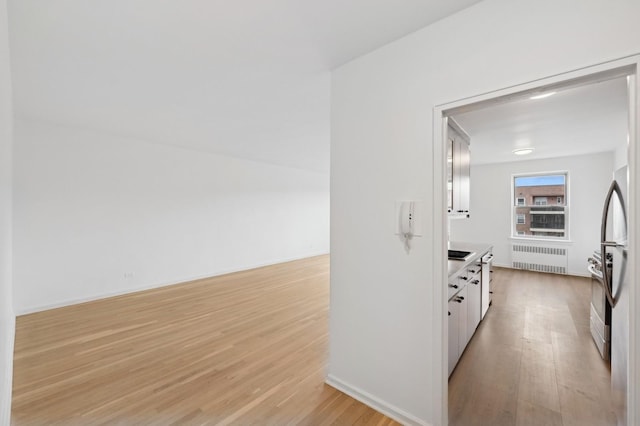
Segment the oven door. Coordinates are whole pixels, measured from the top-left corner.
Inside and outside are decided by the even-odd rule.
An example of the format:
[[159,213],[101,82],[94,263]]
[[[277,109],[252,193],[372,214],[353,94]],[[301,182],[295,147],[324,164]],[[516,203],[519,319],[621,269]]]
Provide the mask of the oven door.
[[592,273],[591,278],[591,304],[602,321],[606,323],[606,307],[608,303],[606,299],[606,296],[602,281],[602,277]]

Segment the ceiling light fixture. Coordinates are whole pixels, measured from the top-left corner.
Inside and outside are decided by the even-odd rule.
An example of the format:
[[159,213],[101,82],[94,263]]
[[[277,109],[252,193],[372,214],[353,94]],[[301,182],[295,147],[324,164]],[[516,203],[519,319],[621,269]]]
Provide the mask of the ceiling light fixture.
[[534,148],[518,148],[520,149],[515,149],[511,152],[516,155],[526,155],[531,154],[534,150]]
[[549,93],[545,93],[537,95],[532,96],[528,99],[534,100],[546,98],[551,96],[557,93],[558,92],[547,92]]

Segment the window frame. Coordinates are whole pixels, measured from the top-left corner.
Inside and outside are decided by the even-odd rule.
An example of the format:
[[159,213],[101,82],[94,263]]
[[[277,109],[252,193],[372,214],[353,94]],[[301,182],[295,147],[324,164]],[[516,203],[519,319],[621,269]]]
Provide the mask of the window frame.
[[[511,174],[511,213],[511,227],[510,238],[515,239],[535,240],[538,241],[547,240],[561,242],[570,240],[570,178],[568,170],[557,170],[553,171],[520,173]],[[521,225],[517,220],[517,209],[524,207],[542,207],[542,205],[536,205],[518,204],[518,201],[524,198],[526,202],[526,197],[516,196],[516,185],[515,187],[516,178],[525,177],[550,176],[558,176],[563,174],[565,178],[564,184],[565,188],[563,199],[565,205],[559,205],[564,208],[564,235],[558,237],[551,235],[522,235],[523,231],[517,231],[516,226]],[[558,204],[548,203],[547,201],[545,207],[558,207]],[[534,202],[533,196],[531,201]]]

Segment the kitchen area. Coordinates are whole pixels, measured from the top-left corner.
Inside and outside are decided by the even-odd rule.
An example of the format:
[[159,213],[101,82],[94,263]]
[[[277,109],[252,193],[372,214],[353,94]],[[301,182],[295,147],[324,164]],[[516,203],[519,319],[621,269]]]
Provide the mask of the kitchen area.
[[487,313],[491,302],[491,268],[493,256],[491,252],[492,247],[486,244],[468,243],[450,243],[449,247],[448,286],[448,374],[451,374],[464,350],[471,339],[481,321]]
[[[619,77],[568,87],[448,116],[447,138],[448,264],[447,296],[449,403],[449,424],[516,424],[516,413],[525,413],[545,424],[624,425],[628,316],[625,263],[627,254],[625,202],[628,189],[627,148],[628,107],[626,78]],[[491,419],[491,423],[478,422],[478,409]]]
[[[493,258],[492,245],[484,243],[459,242],[449,241],[448,246],[448,355],[448,374],[451,375],[457,363],[480,323],[487,313],[491,302],[491,270]],[[448,125],[447,186],[448,214],[453,218],[470,218],[470,136],[451,118]]]

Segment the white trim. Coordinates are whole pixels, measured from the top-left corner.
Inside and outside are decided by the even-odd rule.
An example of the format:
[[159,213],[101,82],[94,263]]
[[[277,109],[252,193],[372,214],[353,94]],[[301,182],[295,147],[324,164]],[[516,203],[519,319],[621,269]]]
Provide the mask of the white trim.
[[561,229],[547,228],[530,228],[530,231],[533,232],[538,232],[557,233],[565,233],[565,231],[564,229],[560,230]]
[[6,361],[7,372],[4,383],[0,384],[1,388],[0,393],[0,425],[9,425],[11,416],[12,391],[13,365],[13,359],[15,336],[15,316],[10,312],[7,317],[6,341],[2,343],[5,352],[0,355],[4,357]]
[[344,393],[400,423],[404,425],[431,426],[432,425],[404,411],[399,408],[380,399],[375,396],[336,377],[330,374],[326,378],[325,383],[330,386]]
[[[590,278],[591,276],[588,272],[578,271],[572,271],[568,269],[567,270],[567,274],[565,275],[580,277],[586,278]],[[512,264],[496,263],[494,260],[493,265],[495,267],[501,268],[505,269],[518,270],[521,270],[519,269],[514,268]]]
[[[446,189],[446,178],[444,171],[446,156],[443,126],[446,126],[448,114],[465,112],[476,108],[479,104],[498,103],[524,96],[537,90],[563,86],[587,84],[596,80],[604,80],[615,76],[632,75],[630,87],[630,121],[629,160],[630,188],[629,201],[630,233],[630,249],[632,260],[629,264],[630,283],[637,283],[636,265],[640,265],[640,250],[636,249],[637,241],[640,241],[640,217],[637,201],[640,197],[640,188],[637,169],[640,165],[640,157],[638,143],[640,143],[640,84],[637,84],[640,71],[640,55],[636,54],[520,84],[438,105],[433,108],[433,154],[432,159],[433,181],[433,221],[432,256],[434,267],[431,272],[431,283],[445,283],[447,264],[444,254],[447,236],[446,209],[444,193]],[[446,375],[447,371],[448,347],[447,343],[448,333],[444,307],[447,301],[442,285],[436,285],[433,291],[434,298],[433,347],[437,349],[432,355],[434,360],[432,373],[434,389],[433,399],[435,424],[448,425],[448,381]],[[640,383],[640,365],[637,334],[640,330],[640,308],[637,285],[630,285],[629,350],[627,402],[627,424],[638,424],[639,419],[640,396],[637,387]],[[570,200],[566,199],[567,207]]]
[[[433,118],[433,127],[434,137],[432,145],[432,176],[433,186],[432,190],[433,198],[432,230],[433,234],[432,243],[432,257],[433,263],[431,283],[446,283],[448,279],[448,258],[445,254],[448,241],[447,200],[447,170],[446,166],[448,118],[442,114],[443,109],[435,108]],[[431,374],[433,379],[434,393],[431,403],[433,404],[433,423],[439,425],[448,425],[448,322],[445,317],[448,295],[443,285],[433,285],[432,311],[433,315],[433,347],[438,348],[431,356],[433,360]]]
[[512,236],[507,238],[510,240],[525,242],[547,244],[562,244],[569,245],[573,244],[573,241],[564,239],[557,239],[541,237],[529,236],[521,237],[523,236]]
[[306,254],[300,257],[295,257],[261,263],[255,265],[218,271],[203,275],[193,276],[161,283],[154,283],[122,289],[117,291],[101,293],[85,297],[69,299],[49,304],[18,308],[15,312],[17,316],[29,314],[63,307],[90,302],[107,298],[130,294],[148,290],[170,286],[198,280],[212,278],[220,276],[264,267],[297,260],[329,254],[330,253],[324,251],[316,253]]
[[640,330],[640,316],[637,311],[640,307],[640,300],[638,292],[638,269],[636,265],[640,265],[640,248],[637,243],[640,239],[640,211],[638,203],[640,199],[640,186],[638,182],[638,170],[640,166],[640,103],[640,85],[638,81],[638,75],[640,75],[640,56],[635,56],[636,72],[629,79],[629,135],[628,158],[629,181],[630,189],[628,196],[629,222],[629,248],[631,255],[631,262],[628,263],[630,284],[629,289],[629,352],[627,384],[627,424],[631,425],[640,423],[640,415],[638,408],[640,401],[640,394],[637,387],[640,382],[640,365],[637,334]]
[[532,215],[565,215],[565,211],[539,211],[535,210],[537,211],[529,211],[529,214]]

